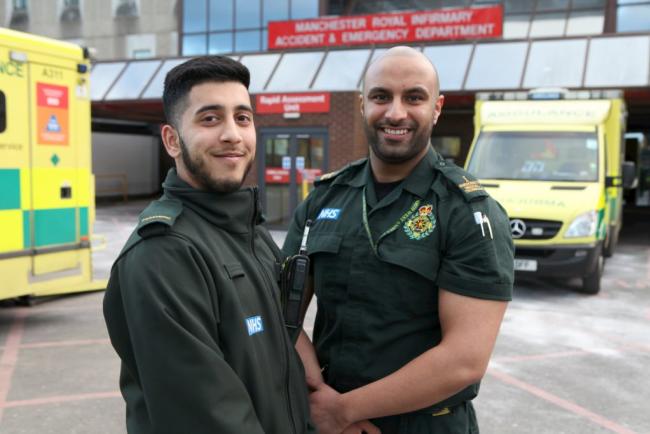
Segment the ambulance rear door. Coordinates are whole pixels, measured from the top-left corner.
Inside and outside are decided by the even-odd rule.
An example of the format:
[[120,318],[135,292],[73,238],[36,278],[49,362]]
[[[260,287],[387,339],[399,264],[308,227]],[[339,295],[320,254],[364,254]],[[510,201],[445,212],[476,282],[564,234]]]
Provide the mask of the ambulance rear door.
[[35,253],[33,257],[32,282],[36,283],[68,276],[81,275],[81,258],[79,249],[83,247],[81,237],[88,232],[87,224],[88,220],[87,211],[79,210],[79,148],[75,130],[77,102],[75,94],[77,75],[77,62],[69,58],[50,56],[39,53],[30,53],[29,65],[30,89],[31,141],[31,186],[32,208],[30,212],[30,243]]

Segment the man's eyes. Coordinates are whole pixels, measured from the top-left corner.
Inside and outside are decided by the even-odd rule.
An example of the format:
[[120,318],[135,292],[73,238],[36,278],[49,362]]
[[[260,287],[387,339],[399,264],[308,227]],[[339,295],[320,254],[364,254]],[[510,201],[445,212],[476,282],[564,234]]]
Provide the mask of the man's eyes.
[[236,120],[241,123],[250,123],[252,120],[253,119],[251,115],[249,114],[241,114],[236,116]]
[[[406,102],[413,103],[418,103],[423,101],[426,99],[423,95],[417,94],[407,95],[403,97]],[[377,102],[385,102],[390,101],[391,97],[385,94],[370,95],[370,100]]]
[[376,95],[371,95],[370,98],[371,100],[379,102],[388,101],[389,99],[388,95],[382,94],[374,94]]
[[[214,114],[205,115],[200,119],[202,123],[215,123],[220,122],[223,118],[222,116]],[[236,114],[234,117],[235,121],[239,123],[251,123],[253,118],[251,114]]]
[[211,115],[206,115],[201,118],[201,121],[204,122],[215,122],[219,120],[220,118],[220,117],[216,115],[210,114]]
[[424,100],[424,97],[421,95],[417,95],[410,95],[405,98],[410,102],[419,102]]

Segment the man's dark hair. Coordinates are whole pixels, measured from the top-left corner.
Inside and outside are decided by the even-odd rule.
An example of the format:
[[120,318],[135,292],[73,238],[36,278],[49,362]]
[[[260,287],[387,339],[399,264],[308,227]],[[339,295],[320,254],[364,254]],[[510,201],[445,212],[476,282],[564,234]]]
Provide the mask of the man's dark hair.
[[177,128],[180,120],[180,114],[184,110],[188,94],[194,86],[207,82],[238,82],[242,84],[248,89],[250,81],[250,74],[246,66],[226,56],[213,55],[193,58],[175,67],[168,72],[165,78],[162,98],[164,111],[167,122]]

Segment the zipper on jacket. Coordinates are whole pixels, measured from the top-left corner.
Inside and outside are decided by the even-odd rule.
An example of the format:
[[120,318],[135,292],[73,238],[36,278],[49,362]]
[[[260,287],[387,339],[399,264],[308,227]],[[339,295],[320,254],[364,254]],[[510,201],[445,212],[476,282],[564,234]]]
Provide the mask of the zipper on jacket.
[[[258,191],[257,187],[253,187],[253,211],[251,219],[251,251],[259,266],[262,272],[267,288],[276,308],[277,315],[279,319],[282,331],[284,327],[284,319],[281,312],[281,308],[274,293],[273,281],[268,275],[266,269],[256,253],[254,244],[256,234],[255,229],[257,216],[258,198]],[[291,357],[290,350],[287,348],[285,334],[281,332],[281,340],[285,343],[284,362],[285,395],[289,417],[293,429],[293,433],[297,433],[291,401],[290,387],[290,361]]]

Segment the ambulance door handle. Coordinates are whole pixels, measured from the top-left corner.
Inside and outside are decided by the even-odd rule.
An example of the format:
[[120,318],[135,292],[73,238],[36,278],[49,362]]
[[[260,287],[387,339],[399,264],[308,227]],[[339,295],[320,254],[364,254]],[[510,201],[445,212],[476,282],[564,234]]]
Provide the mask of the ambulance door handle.
[[70,199],[72,196],[72,190],[71,186],[62,186],[60,189],[60,198],[63,199]]

